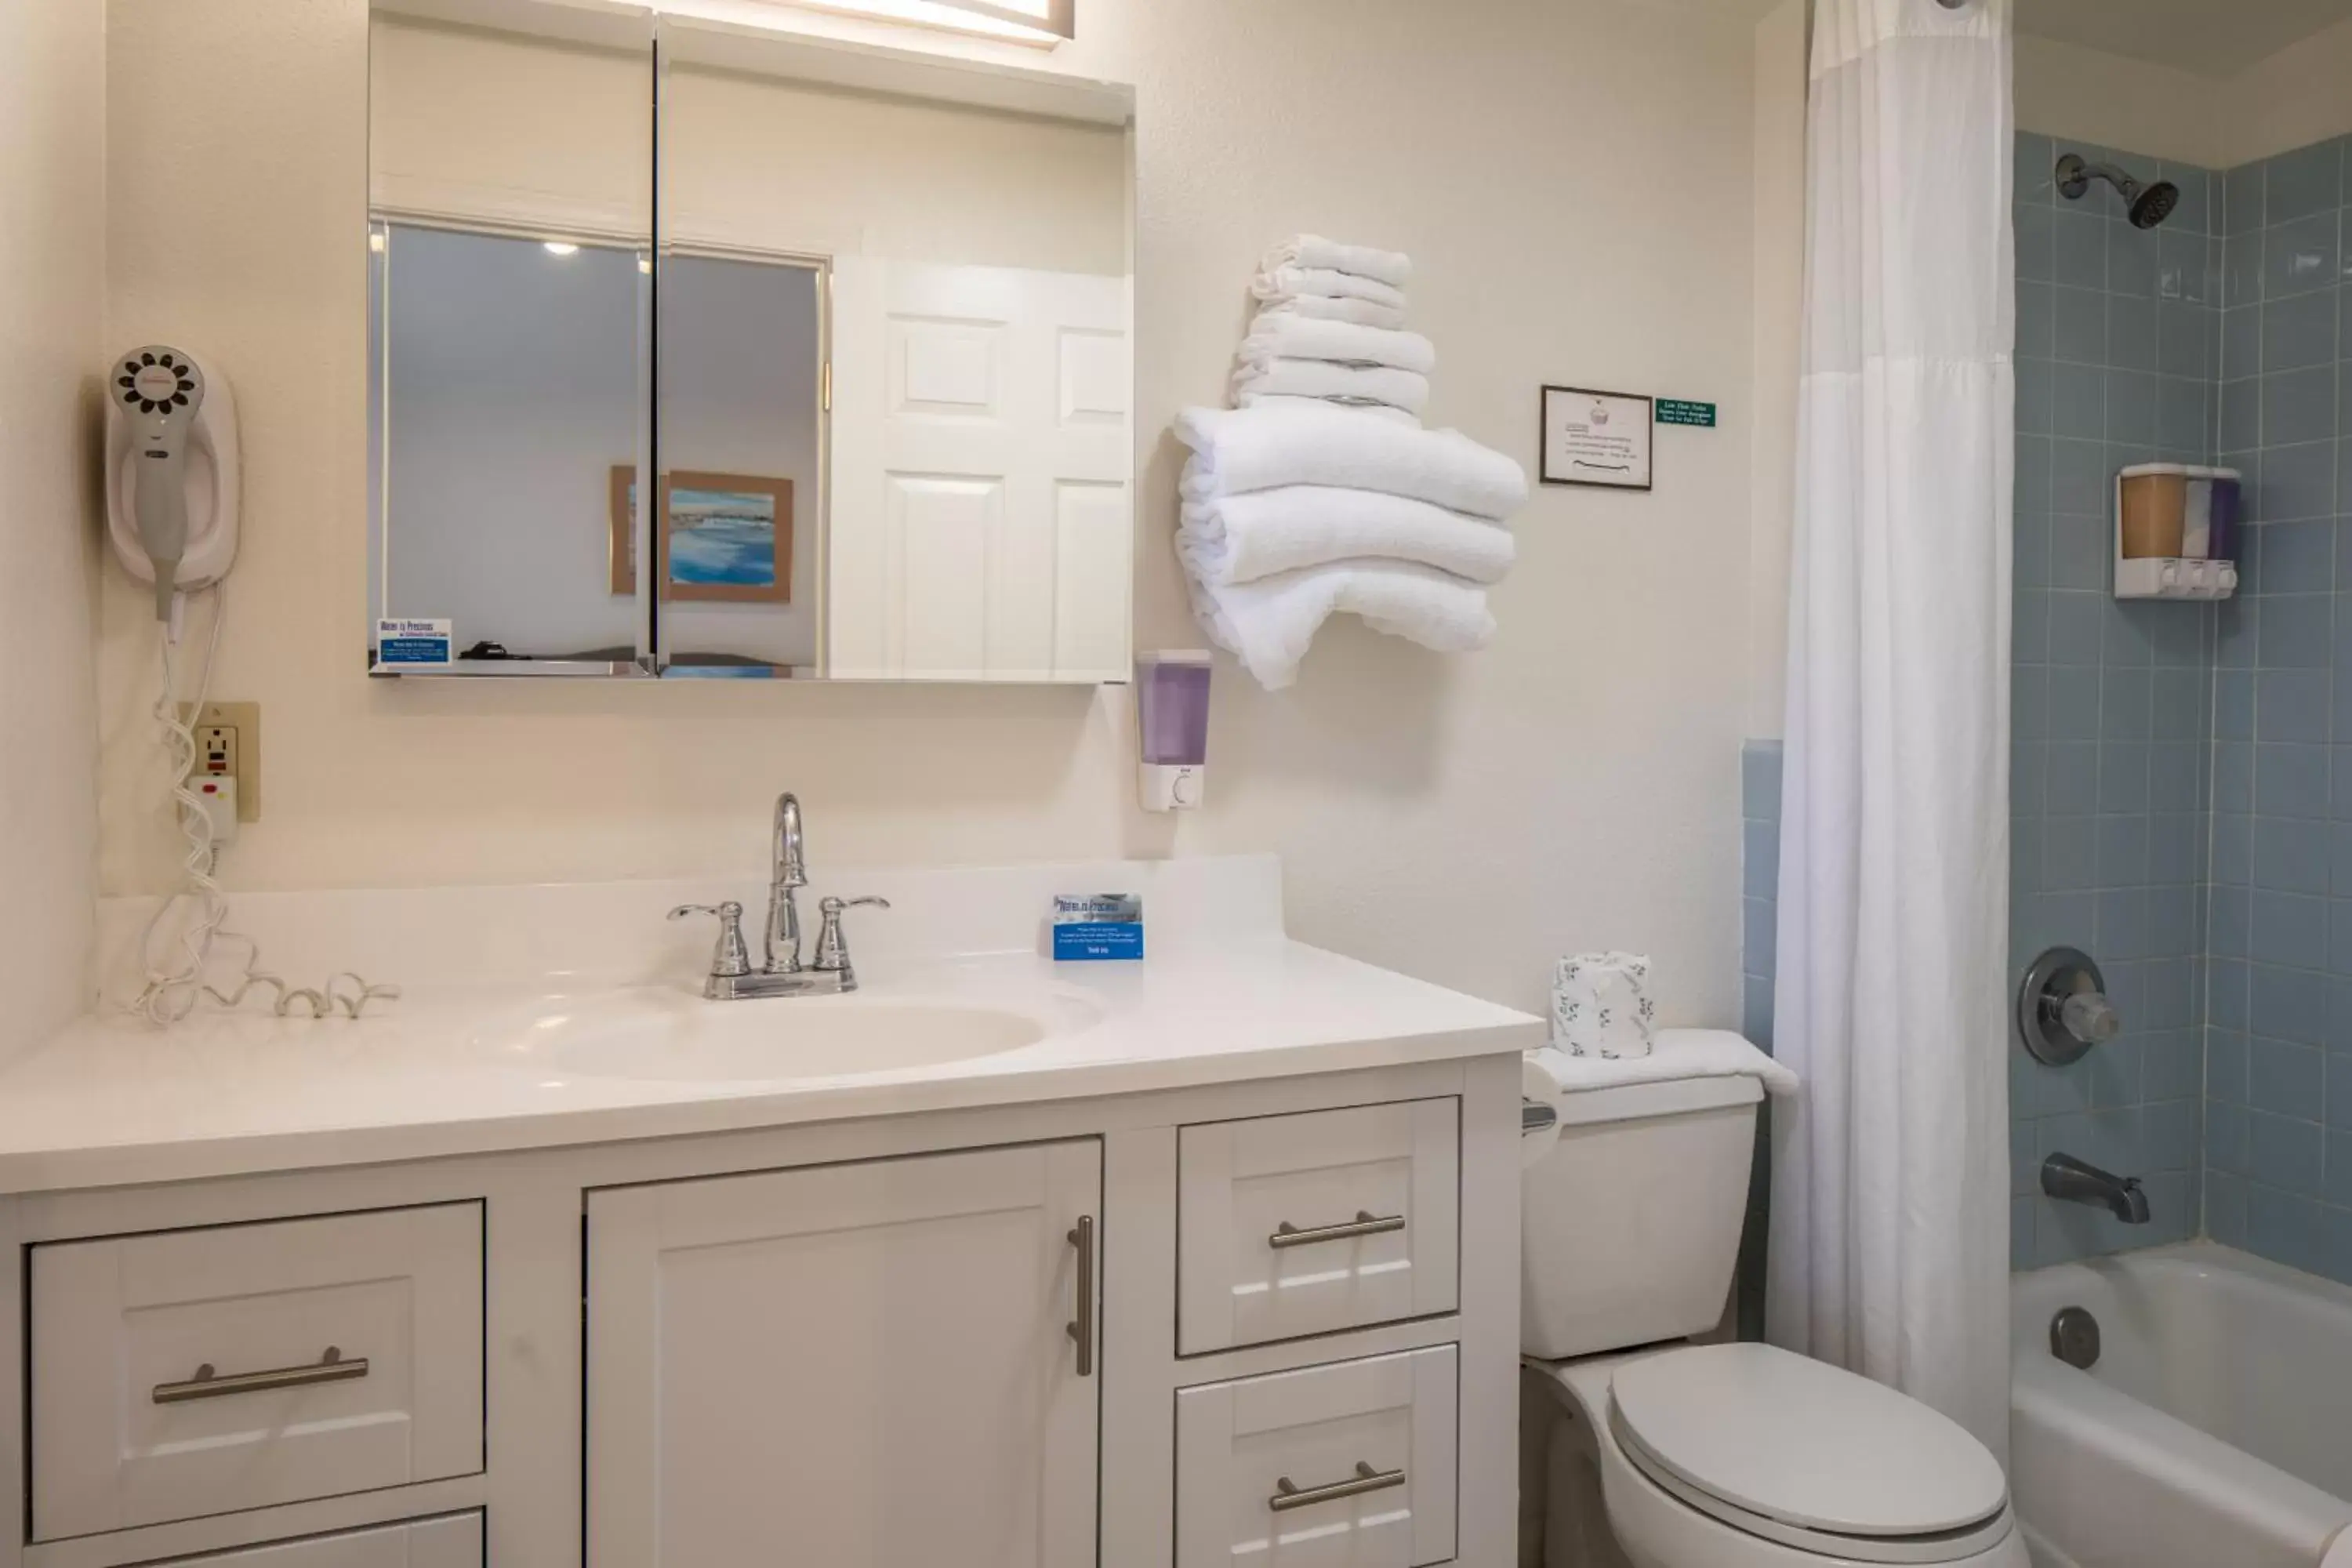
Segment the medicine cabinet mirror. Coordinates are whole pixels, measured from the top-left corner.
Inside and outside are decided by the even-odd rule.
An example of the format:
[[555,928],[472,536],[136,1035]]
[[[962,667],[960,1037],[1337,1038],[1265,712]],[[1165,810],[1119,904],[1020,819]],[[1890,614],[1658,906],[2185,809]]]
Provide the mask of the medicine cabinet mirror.
[[[370,20],[370,668],[379,674],[1088,683],[1128,679],[1133,535],[1131,91],[1115,84],[582,0],[373,0]],[[436,637],[379,637],[388,619],[447,624],[450,660],[434,662]]]

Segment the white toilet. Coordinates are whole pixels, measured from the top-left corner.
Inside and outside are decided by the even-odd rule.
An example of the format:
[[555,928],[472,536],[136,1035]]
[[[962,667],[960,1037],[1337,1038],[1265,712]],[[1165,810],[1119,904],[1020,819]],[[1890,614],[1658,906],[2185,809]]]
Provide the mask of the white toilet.
[[1521,1507],[1540,1512],[1542,1548],[1526,1568],[1843,1568],[1851,1564],[1932,1564],[1968,1568],[2028,1568],[1999,1462],[1958,1425],[1904,1394],[1846,1371],[1760,1344],[1678,1342],[1716,1329],[1727,1300],[1743,1223],[1760,1084],[1748,1078],[1688,1078],[1563,1095],[1558,1142],[1527,1167],[1523,1180],[1523,1428],[1530,1435]]

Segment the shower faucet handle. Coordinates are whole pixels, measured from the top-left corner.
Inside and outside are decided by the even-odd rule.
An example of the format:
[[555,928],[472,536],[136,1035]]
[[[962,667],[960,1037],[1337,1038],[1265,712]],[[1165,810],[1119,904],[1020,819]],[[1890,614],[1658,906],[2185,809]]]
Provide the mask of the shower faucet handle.
[[2116,1037],[2122,1030],[2122,1021],[2119,1014],[2103,992],[2095,991],[2076,991],[2066,996],[2060,1007],[2060,1022],[2072,1037],[2087,1045],[2102,1044]]
[[2114,1039],[2123,1031],[2124,1020],[2105,993],[2104,977],[2095,962],[2080,950],[2062,946],[2046,950],[2026,968],[2015,996],[2014,1017],[2018,1038],[2029,1053],[2045,1065],[2062,1067],[2073,1064],[2095,1047]]

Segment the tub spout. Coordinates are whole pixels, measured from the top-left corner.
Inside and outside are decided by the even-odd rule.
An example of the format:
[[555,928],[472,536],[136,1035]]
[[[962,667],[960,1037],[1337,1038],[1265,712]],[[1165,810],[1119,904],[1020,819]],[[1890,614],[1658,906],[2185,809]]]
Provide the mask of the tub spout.
[[2042,1166],[2042,1189],[2046,1195],[2058,1200],[2081,1203],[2106,1208],[2121,1222],[2133,1225],[2148,1224],[2151,1211],[2137,1177],[2122,1178],[2062,1152],[2050,1155]]

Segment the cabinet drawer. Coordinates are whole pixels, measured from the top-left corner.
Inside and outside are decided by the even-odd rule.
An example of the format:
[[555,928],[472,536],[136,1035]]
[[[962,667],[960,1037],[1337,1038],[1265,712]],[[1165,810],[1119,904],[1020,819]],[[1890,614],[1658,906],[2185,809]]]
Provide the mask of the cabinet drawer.
[[484,1568],[482,1514],[478,1511],[397,1524],[310,1537],[227,1552],[166,1560],[150,1568]]
[[1457,1350],[1450,1345],[1182,1390],[1177,1396],[1176,1568],[1231,1568],[1236,1562],[1311,1563],[1317,1568],[1412,1568],[1450,1561],[1456,1554]]
[[29,1324],[33,1539],[47,1541],[474,1473],[483,1468],[482,1205],[467,1203],[47,1244],[31,1249]]
[[1457,1306],[1459,1205],[1459,1100],[1441,1099],[1189,1126],[1180,1130],[1179,1354],[1194,1354],[1450,1311]]

